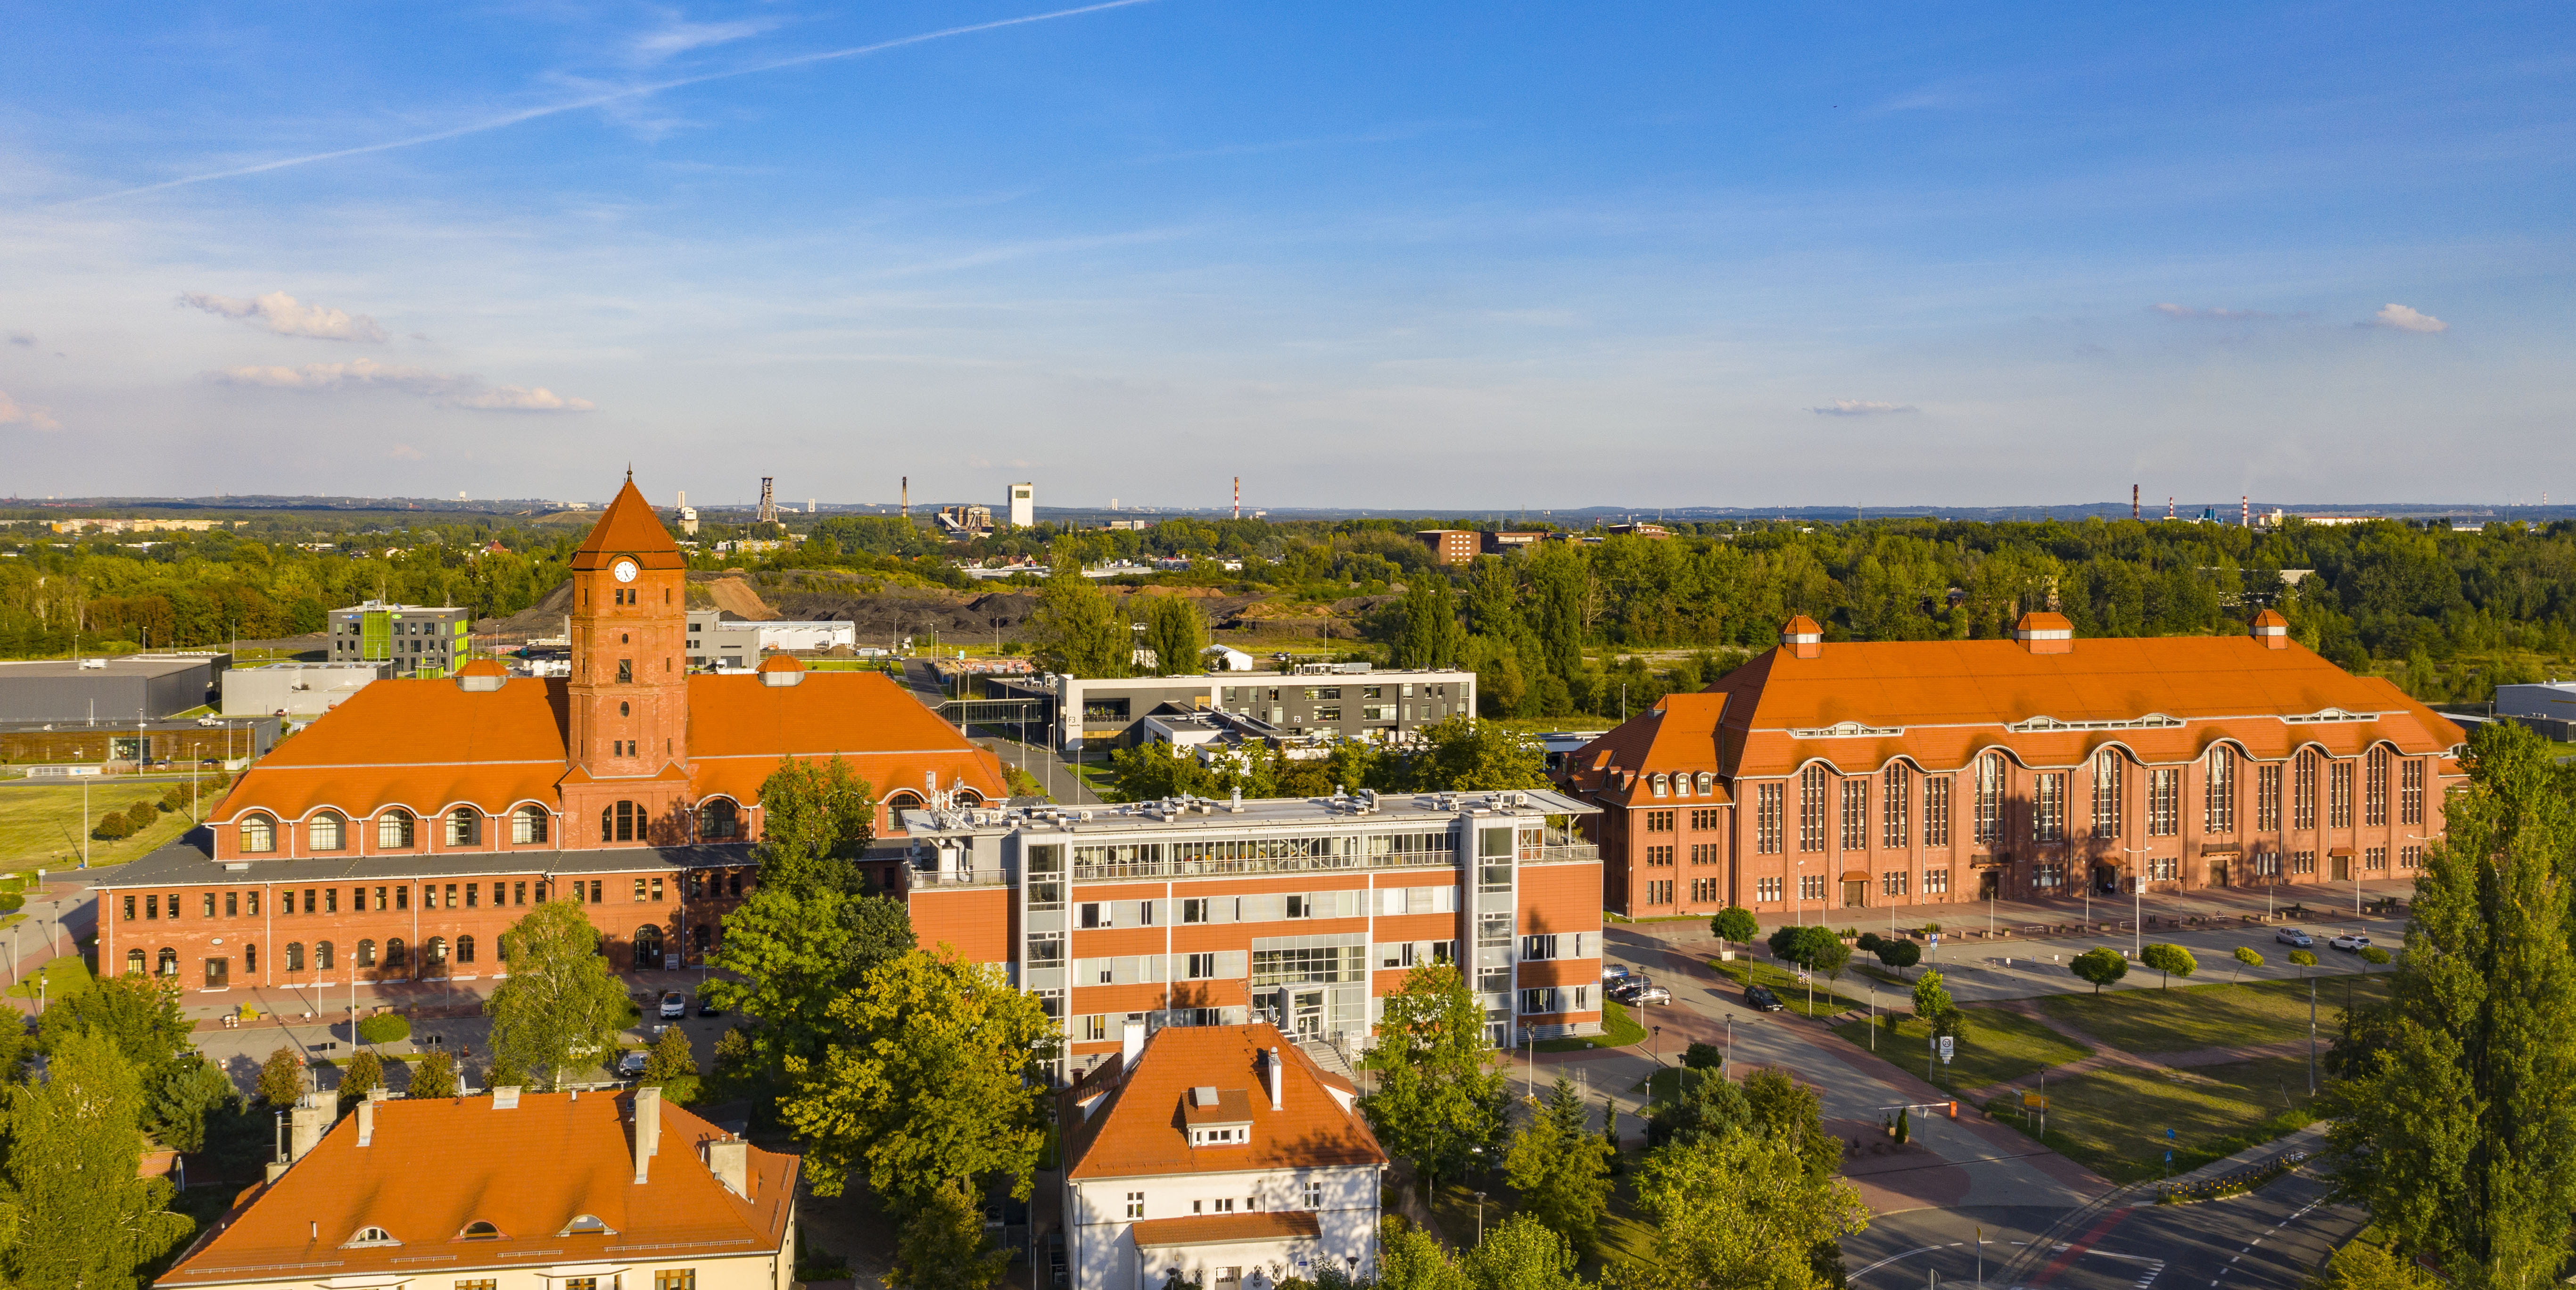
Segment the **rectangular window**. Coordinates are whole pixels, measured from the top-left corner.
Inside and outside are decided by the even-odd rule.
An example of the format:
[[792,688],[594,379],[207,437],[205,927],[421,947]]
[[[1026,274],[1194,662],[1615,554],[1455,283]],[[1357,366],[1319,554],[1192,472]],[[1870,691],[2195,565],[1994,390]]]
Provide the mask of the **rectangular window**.
[[1888,849],[1902,849],[1907,846],[1911,834],[1909,814],[1911,779],[1905,766],[1896,764],[1888,767],[1882,775],[1881,811],[1882,845]]
[[[603,902],[602,889],[603,885],[601,881],[594,880],[588,884],[589,892],[589,903],[598,904]],[[576,883],[576,888],[581,884]]]
[[2398,864],[2401,871],[2418,871],[2422,865],[2422,848],[2417,845],[2409,845],[2400,848]]
[[2179,810],[2181,790],[2181,771],[2177,768],[2157,768],[2150,771],[2148,799],[2147,833],[2151,836],[2175,836],[2179,830]]
[[2363,862],[2364,870],[2370,872],[2380,872],[2385,870],[2387,852],[2385,847],[2372,847],[2364,849]]
[[2330,788],[2329,803],[2329,827],[2337,829],[2352,828],[2353,810],[2353,764],[2348,760],[2338,760],[2332,763],[2329,779]]
[[1674,884],[1672,880],[1658,880],[1647,883],[1647,903],[1651,905],[1668,905],[1672,903],[1672,895]]
[[1776,877],[1756,879],[1756,901],[1776,903],[1783,899],[1783,879]]
[[2209,750],[2206,761],[2205,810],[2205,831],[2218,834],[2228,834],[2236,832],[2236,759],[2231,749],[2220,745]]
[[654,1290],[695,1290],[694,1269],[665,1269],[656,1271],[654,1275]]
[[409,906],[409,898],[410,888],[406,885],[393,888],[394,900],[394,909],[399,910],[407,910]]
[[1922,890],[1924,895],[1946,895],[1949,890],[1949,870],[1945,869],[1925,870],[1922,876]]
[[2296,756],[2292,800],[2292,829],[2297,830],[2314,830],[2317,824],[2317,755],[2312,751],[2304,750]]
[[1952,776],[1926,777],[1924,786],[1923,829],[1923,843],[1928,848],[1947,848],[1951,840],[1951,802]]
[[497,1279],[461,1279],[454,1282],[454,1290],[496,1290],[497,1284]]
[[647,880],[641,877],[632,880],[632,896],[631,903],[644,903],[647,899]]
[[2179,857],[2150,857],[2147,863],[2149,881],[2174,881],[2178,879],[2179,869]]
[[1717,864],[1721,862],[1720,844],[1710,843],[1696,843],[1691,845],[1689,859],[1694,866]]
[[202,916],[210,918],[215,917],[217,896],[210,892],[202,895]]
[[1823,875],[1807,875],[1799,879],[1801,901],[1821,901],[1826,898],[1827,880]]
[[334,914],[338,912],[338,888],[323,888],[324,906],[323,913],[328,914]]
[[1756,838],[1756,854],[1777,854],[1781,852],[1784,786],[1776,782],[1757,785]]
[[2118,839],[2123,835],[2124,795],[2124,764],[2118,753],[2106,749],[2095,757],[2092,790],[2092,834],[2097,839]]
[[1893,896],[1904,896],[1908,894],[1909,872],[1900,870],[1882,872],[1882,894]]
[[1215,977],[1218,973],[1217,963],[1218,955],[1212,952],[1189,954],[1185,956],[1185,980],[1201,980]]
[[1694,904],[1713,904],[1721,900],[1719,879],[1709,879],[1693,879],[1691,885],[1691,899]]
[[[524,906],[527,902],[527,890],[528,884],[524,882],[519,882],[514,885],[512,905]],[[496,883],[496,904],[498,887]]]
[[1646,813],[1646,822],[1645,827],[1647,832],[1674,832],[1676,823],[1676,812],[1672,810],[1651,810]]
[[2387,823],[2389,791],[2389,756],[2385,746],[2372,746],[2367,755],[2364,782],[2364,824],[2368,826],[2383,826]]
[[1321,1182],[1309,1181],[1305,1186],[1305,1208],[1309,1210],[1321,1210],[1323,1203],[1323,1188]]
[[2005,761],[2000,755],[1988,754],[1979,758],[1976,764],[1974,843],[1990,845],[2000,839]]
[[1131,1219],[1142,1219],[1145,1215],[1144,1192],[1128,1192],[1125,1199],[1125,1217]]
[[239,893],[229,891],[224,894],[225,917],[239,917]]
[[2421,760],[2409,759],[2401,764],[2400,795],[2399,800],[2400,824],[2419,825],[2424,822],[2424,767]]
[[[481,883],[466,883],[464,887],[465,908],[478,908],[481,889]],[[499,895],[502,886],[495,882],[494,890],[496,896],[495,905],[500,904]],[[452,886],[448,903],[453,907],[455,899]]]
[[1675,848],[1671,844],[1645,847],[1645,864],[1650,867],[1668,867],[1674,864]]
[[1690,811],[1690,828],[1695,831],[1717,831],[1723,827],[1721,810],[1717,808],[1701,808]]
[[2282,768],[2276,764],[2257,766],[2257,795],[2255,829],[2262,832],[2278,832],[2281,827]]
[[2033,837],[2040,842],[2062,842],[2065,836],[2066,794],[2066,775],[2062,773],[2044,773],[2034,777]]
[[1337,705],[1324,706],[1320,705],[1315,709],[1313,719],[1317,721],[1333,721],[1338,722],[1341,718],[1341,708]]
[[1841,783],[1840,820],[1841,847],[1846,850],[1862,850],[1867,848],[1867,800],[1869,780],[1862,778],[1845,778]]
[[1523,936],[1520,958],[1524,961],[1542,961],[1555,959],[1557,955],[1558,937],[1552,934]]
[[1811,765],[1801,774],[1800,852],[1820,852],[1826,850],[1827,832],[1827,773],[1821,765]]
[[2316,853],[2312,851],[2299,851],[2291,854],[2291,873],[2299,875],[2313,875],[2316,871]]
[[175,920],[180,917],[180,904],[179,893],[172,892],[167,894],[166,907],[168,917]]

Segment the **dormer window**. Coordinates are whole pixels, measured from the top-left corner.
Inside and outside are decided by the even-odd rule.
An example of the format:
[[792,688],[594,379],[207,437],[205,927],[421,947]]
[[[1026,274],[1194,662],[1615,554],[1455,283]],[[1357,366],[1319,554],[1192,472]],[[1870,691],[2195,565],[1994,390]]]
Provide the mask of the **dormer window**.
[[384,1228],[373,1226],[360,1228],[349,1241],[345,1242],[343,1248],[361,1248],[399,1246],[401,1243],[393,1238]]
[[1249,1140],[1249,1126],[1245,1125],[1195,1127],[1191,1132],[1191,1143],[1193,1147],[1208,1146],[1247,1145]]
[[1655,773],[1650,780],[1652,795],[1658,797],[1667,796],[1669,791],[1667,776],[1662,773]]
[[615,1234],[601,1219],[592,1215],[583,1214],[575,1216],[559,1235],[598,1235]]
[[494,1224],[486,1221],[477,1221],[468,1225],[460,1234],[459,1239],[466,1240],[498,1240],[502,1235]]

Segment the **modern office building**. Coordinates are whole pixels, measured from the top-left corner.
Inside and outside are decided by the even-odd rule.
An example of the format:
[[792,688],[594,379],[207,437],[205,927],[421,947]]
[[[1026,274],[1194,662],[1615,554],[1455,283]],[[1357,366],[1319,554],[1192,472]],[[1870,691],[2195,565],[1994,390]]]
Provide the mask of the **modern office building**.
[[1102,808],[931,808],[906,812],[911,919],[922,944],[950,943],[971,959],[999,964],[1067,1027],[1066,1075],[1091,1070],[1141,1027],[1270,1023],[1293,1038],[1355,1054],[1366,1046],[1382,998],[1419,963],[1457,963],[1478,995],[1497,1044],[1599,1031],[1600,873],[1597,850],[1573,834],[1570,821],[1599,809],[1551,791],[1217,801],[1178,800]]
[[291,1110],[290,1163],[242,1195],[224,1221],[210,1226],[154,1284],[166,1287],[310,1290],[318,1283],[423,1290],[617,1290],[630,1275],[639,1290],[790,1290],[796,1258],[799,1157],[762,1150],[660,1097],[660,1089],[537,1094],[508,1086],[466,1098],[364,1100],[334,1124],[323,1092]]
[[274,715],[300,719],[318,716],[347,699],[365,686],[394,675],[394,666],[388,661],[327,663],[292,662],[231,669],[221,676],[221,712],[227,717]]
[[723,611],[711,609],[689,610],[686,616],[686,653],[688,665],[694,669],[737,669],[755,666],[761,658],[760,635],[755,625],[747,620],[727,617]]
[[330,612],[330,661],[337,663],[390,662],[395,676],[430,678],[447,676],[470,656],[471,609],[392,604],[371,600],[359,605]]
[[2460,728],[2380,678],[2352,676],[2292,641],[2281,615],[2262,610],[2246,636],[2081,640],[2057,613],[2026,613],[2009,640],[1827,644],[1812,619],[1792,618],[1777,646],[1698,693],[1673,695],[1569,757],[1560,781],[1602,812],[1593,820],[1604,857],[1606,907],[1629,917],[1703,913],[1742,904],[1767,920],[1848,919],[1859,909],[2083,894],[2186,891],[2247,885],[2412,882],[2427,846],[2441,836],[2445,789],[2459,781]]
[[1357,1108],[1353,1082],[1323,1069],[1298,1045],[1269,1025],[1163,1028],[1147,1038],[1137,1030],[1124,1050],[1060,1097],[1065,1157],[1060,1211],[1071,1290],[1116,1290],[1184,1284],[1231,1290],[1267,1290],[1292,1277],[1312,1285],[1326,1268],[1363,1280],[1374,1272],[1386,1154]]
[[130,724],[139,719],[160,719],[208,704],[214,696],[217,678],[231,661],[226,654],[143,654],[116,658],[84,658],[0,662],[0,722],[71,724]]
[[1476,710],[1476,675],[1469,671],[1374,669],[1365,664],[1307,665],[1292,673],[1273,674],[1227,671],[1157,677],[1077,678],[1055,674],[1023,679],[995,679],[987,684],[993,697],[1034,699],[1041,705],[1032,719],[1053,723],[1061,746],[1072,753],[1098,746],[1128,746],[1148,739],[1144,718],[1161,710],[1184,712],[1214,708],[1254,718],[1290,737],[1335,737],[1404,742],[1425,726]]

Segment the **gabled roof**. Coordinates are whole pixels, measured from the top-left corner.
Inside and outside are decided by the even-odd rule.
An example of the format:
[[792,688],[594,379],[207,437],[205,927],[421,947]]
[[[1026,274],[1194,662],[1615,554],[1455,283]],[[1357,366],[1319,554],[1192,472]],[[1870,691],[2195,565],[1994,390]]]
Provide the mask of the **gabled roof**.
[[[1675,774],[1724,773],[1717,751],[1717,731],[1729,698],[1723,691],[1667,694],[1652,709],[1586,744],[1564,762],[1573,786],[1606,802],[1627,803],[1651,798],[1650,778],[1653,773]],[[1670,800],[1676,804],[1717,805],[1732,800],[1722,780],[1711,793]]]
[[[1064,1096],[1062,1116],[1072,1179],[1119,1178],[1289,1168],[1383,1165],[1388,1160],[1359,1111],[1344,1102],[1312,1059],[1268,1024],[1165,1028],[1153,1033],[1131,1072],[1113,1059]],[[1248,1144],[1192,1147],[1185,1127],[1190,1091],[1200,1085],[1241,1092],[1252,1128]],[[1275,1046],[1282,1061],[1282,1109],[1272,1111],[1261,1056]],[[1102,1101],[1085,1117],[1078,1107],[1106,1086]]]
[[[495,1109],[492,1097],[377,1102],[370,1143],[358,1146],[356,1115],[346,1116],[280,1178],[251,1192],[225,1223],[157,1281],[164,1286],[289,1279],[303,1281],[394,1272],[443,1278],[467,1268],[650,1259],[646,1251],[684,1247],[698,1259],[776,1251],[784,1241],[799,1164],[798,1157],[748,1147],[747,1199],[717,1181],[702,1156],[703,1145],[728,1135],[684,1109],[662,1104],[659,1140],[644,1184],[634,1182],[630,1094],[522,1094],[515,1109]],[[366,1227],[381,1228],[400,1245],[346,1246]],[[562,1235],[579,1214],[599,1218],[607,1234]],[[498,1228],[499,1239],[460,1240],[466,1227],[480,1221]]]
[[644,569],[685,570],[686,560],[651,506],[629,477],[573,556],[569,567],[576,572],[605,568],[616,555],[632,556]]

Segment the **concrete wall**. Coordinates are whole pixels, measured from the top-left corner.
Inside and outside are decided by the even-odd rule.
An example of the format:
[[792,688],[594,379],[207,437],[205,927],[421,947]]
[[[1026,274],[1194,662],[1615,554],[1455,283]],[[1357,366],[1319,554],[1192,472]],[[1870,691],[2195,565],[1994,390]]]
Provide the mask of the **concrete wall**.
[[222,679],[221,713],[229,717],[270,715],[281,711],[296,717],[315,717],[349,697],[370,682],[392,676],[390,663],[348,663],[340,664],[292,664],[229,670]]

